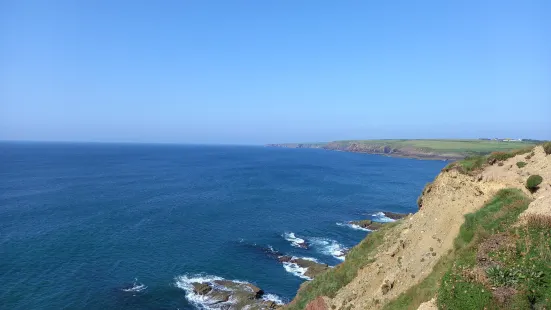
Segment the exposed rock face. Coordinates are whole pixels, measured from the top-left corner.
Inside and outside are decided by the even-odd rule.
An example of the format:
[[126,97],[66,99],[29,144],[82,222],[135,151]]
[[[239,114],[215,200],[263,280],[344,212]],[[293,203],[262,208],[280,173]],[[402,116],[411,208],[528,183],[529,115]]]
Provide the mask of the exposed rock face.
[[200,283],[198,282],[192,283],[194,293],[202,296],[208,299],[209,303],[209,307],[217,309],[232,310],[244,309],[244,308],[257,310],[266,309],[275,309],[279,307],[275,302],[261,299],[264,291],[252,284],[232,281],[228,280],[216,280],[208,283]]
[[306,310],[329,310],[330,308],[327,303],[326,301],[326,297],[324,297],[320,296],[318,297],[309,303],[307,305],[305,309]]
[[202,283],[193,283],[193,292],[199,295],[205,295],[209,293],[212,289],[208,284]]

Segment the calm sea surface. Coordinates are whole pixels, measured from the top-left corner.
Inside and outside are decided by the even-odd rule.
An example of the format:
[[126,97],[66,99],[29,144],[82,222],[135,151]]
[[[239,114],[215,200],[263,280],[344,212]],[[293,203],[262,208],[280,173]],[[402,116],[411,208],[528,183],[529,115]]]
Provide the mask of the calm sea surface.
[[[368,233],[342,224],[355,219],[385,220],[379,211],[416,212],[416,199],[424,185],[435,177],[446,162],[393,158],[371,155],[304,149],[283,149],[259,147],[217,146],[19,143],[0,143],[0,309],[194,309],[199,306],[186,298],[183,282],[195,277],[220,277],[251,282],[265,290],[271,298],[289,301],[304,280],[294,270],[287,270],[263,251],[270,246],[283,253],[303,257],[311,257],[331,265],[341,263],[335,254],[356,244]],[[293,234],[311,244],[309,249],[292,247]]]

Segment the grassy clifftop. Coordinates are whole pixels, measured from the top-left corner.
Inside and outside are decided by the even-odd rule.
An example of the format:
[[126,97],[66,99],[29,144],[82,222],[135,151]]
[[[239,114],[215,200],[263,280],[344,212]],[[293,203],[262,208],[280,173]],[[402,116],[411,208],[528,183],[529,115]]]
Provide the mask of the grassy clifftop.
[[317,148],[331,150],[335,150],[364,153],[388,155],[390,156],[429,159],[460,159],[468,156],[477,155],[481,155],[496,151],[509,151],[520,148],[534,146],[535,142],[508,141],[476,140],[472,139],[456,140],[412,140],[402,139],[400,140],[350,140],[336,141],[324,143],[298,143],[270,144],[269,146],[293,148]]

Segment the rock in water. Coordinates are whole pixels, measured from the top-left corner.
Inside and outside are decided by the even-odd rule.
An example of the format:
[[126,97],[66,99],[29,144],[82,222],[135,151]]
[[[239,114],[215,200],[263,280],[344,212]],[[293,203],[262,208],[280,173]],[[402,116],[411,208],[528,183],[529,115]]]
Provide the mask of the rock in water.
[[209,293],[212,289],[207,283],[200,283],[194,282],[193,284],[192,282],[194,294],[195,293],[199,295],[205,295]]
[[358,221],[351,221],[350,224],[359,226],[366,229],[373,230],[377,230],[381,228],[384,224],[383,223],[375,222],[371,220],[362,220]]
[[300,247],[304,249],[308,249],[308,246],[306,242],[304,241],[302,242],[297,242],[296,244]]
[[397,213],[391,212],[382,212],[384,213],[386,217],[396,220],[406,217],[408,214]]
[[290,262],[293,258],[291,256],[287,256],[286,255],[278,257],[279,262],[283,263],[288,262]]

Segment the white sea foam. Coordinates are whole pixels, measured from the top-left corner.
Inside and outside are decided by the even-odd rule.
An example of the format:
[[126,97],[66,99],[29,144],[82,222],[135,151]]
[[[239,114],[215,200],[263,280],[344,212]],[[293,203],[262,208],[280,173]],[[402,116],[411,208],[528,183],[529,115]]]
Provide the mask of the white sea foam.
[[[175,286],[184,290],[187,300],[199,309],[214,310],[224,308],[235,302],[231,297],[229,301],[219,303],[215,300],[211,299],[208,295],[200,295],[194,293],[192,283],[208,283],[212,286],[222,290],[231,291],[231,289],[227,287],[221,287],[215,284],[214,281],[219,280],[225,280],[224,278],[216,276],[201,274],[190,275],[187,274],[180,276],[175,278]],[[262,297],[263,300],[270,300],[280,305],[284,303],[282,301],[277,295],[271,294],[264,294]],[[233,282],[246,284],[250,282],[238,280],[230,280]]]
[[311,241],[314,246],[318,248],[321,253],[332,256],[340,260],[345,261],[345,255],[348,249],[334,240],[325,238],[311,238]]
[[272,301],[279,305],[283,305],[284,303],[282,299],[278,296],[274,294],[264,294],[262,298],[264,300],[268,301]]
[[312,279],[304,275],[306,274],[307,269],[299,266],[295,263],[288,262],[284,262],[283,265],[284,269],[288,272],[296,276],[307,280],[311,280]]
[[291,245],[295,247],[301,247],[300,244],[304,244],[305,242],[305,240],[301,238],[299,238],[292,232],[287,233],[287,232],[282,235],[287,241],[291,242]]
[[374,217],[374,221],[386,223],[387,222],[394,222],[395,220],[388,217],[382,212],[378,212],[373,214],[370,216]]
[[365,228],[355,224],[349,223],[345,223],[337,222],[336,225],[341,226],[343,226],[351,228],[355,230],[359,230],[369,232],[373,231],[372,230]]
[[127,292],[140,292],[146,289],[148,287],[141,283],[139,283],[137,279],[135,279],[133,284],[132,287],[127,288],[123,289],[122,290],[122,291]]
[[[205,309],[209,310],[214,309],[219,309],[221,305],[210,305],[214,302],[208,296],[204,295],[195,294],[193,290],[193,285],[191,284],[195,282],[200,283],[211,283],[216,280],[223,280],[223,278],[215,276],[200,274],[195,275],[185,275],[179,276],[175,278],[175,283],[176,287],[183,289],[185,291],[185,295],[188,301],[198,308],[201,309]],[[231,302],[222,303],[220,304],[227,304]]]

